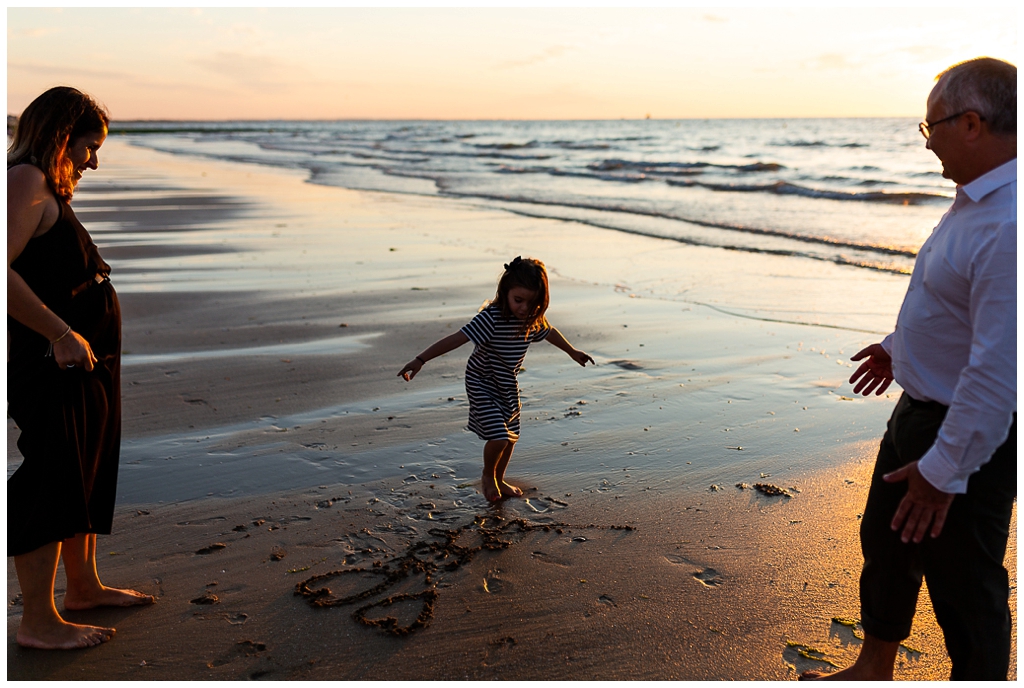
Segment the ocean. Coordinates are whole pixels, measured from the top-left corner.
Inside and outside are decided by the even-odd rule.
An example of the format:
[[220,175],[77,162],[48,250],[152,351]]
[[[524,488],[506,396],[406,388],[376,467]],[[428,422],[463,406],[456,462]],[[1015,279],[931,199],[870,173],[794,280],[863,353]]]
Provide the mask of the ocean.
[[836,263],[866,270],[909,274],[919,247],[951,200],[954,185],[941,177],[939,161],[927,150],[912,118],[835,119],[555,121],[117,122],[111,128],[135,144],[166,152],[307,170],[312,183],[358,189],[467,199],[523,215],[576,221],[607,229],[664,238],[684,243]]

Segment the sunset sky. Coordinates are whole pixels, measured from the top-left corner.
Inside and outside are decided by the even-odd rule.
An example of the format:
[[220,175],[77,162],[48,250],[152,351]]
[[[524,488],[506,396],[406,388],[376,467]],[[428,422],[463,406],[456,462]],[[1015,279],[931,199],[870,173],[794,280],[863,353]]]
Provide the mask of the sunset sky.
[[37,94],[54,85],[71,85],[91,93],[109,108],[114,119],[327,119],[350,118],[517,119],[694,118],[923,115],[924,100],[936,73],[955,62],[986,54],[1017,63],[1017,21],[1014,12],[965,12],[938,7],[927,9],[558,9],[7,9],[7,113],[18,114]]

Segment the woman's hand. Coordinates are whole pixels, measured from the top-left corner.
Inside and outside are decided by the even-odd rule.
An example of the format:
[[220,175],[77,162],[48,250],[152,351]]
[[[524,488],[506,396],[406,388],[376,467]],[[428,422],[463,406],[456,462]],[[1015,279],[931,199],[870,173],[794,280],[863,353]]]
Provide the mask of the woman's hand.
[[570,357],[580,365],[584,367],[588,361],[595,366],[596,364],[594,360],[590,355],[580,350],[574,349],[570,352],[567,352]]
[[406,364],[398,374],[399,377],[403,377],[406,381],[410,381],[420,370],[424,364],[419,358],[415,358]]
[[76,332],[69,330],[68,334],[53,344],[53,353],[55,361],[62,370],[72,367],[79,367],[90,373],[93,369],[97,360],[87,340]]

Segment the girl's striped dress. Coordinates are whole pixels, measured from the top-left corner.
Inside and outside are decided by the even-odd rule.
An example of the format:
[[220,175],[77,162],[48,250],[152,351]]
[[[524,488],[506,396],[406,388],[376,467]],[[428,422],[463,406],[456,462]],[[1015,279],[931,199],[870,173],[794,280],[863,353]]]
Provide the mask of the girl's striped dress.
[[545,339],[551,330],[546,323],[525,338],[519,333],[521,322],[514,318],[504,319],[498,307],[491,305],[482,310],[461,330],[476,346],[467,363],[465,382],[470,406],[468,428],[484,440],[518,440],[520,429],[520,413],[521,405],[517,376],[530,343]]

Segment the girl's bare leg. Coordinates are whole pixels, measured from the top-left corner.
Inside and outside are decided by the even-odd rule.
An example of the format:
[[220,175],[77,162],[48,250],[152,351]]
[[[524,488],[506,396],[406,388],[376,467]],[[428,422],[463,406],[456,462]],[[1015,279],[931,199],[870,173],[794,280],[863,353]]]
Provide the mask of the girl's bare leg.
[[103,585],[99,578],[96,566],[96,534],[79,534],[63,542],[62,554],[67,581],[67,589],[64,600],[65,608],[71,610],[89,609],[101,606],[128,606],[150,604],[156,600],[153,596],[128,589],[111,588]]
[[116,629],[67,623],[61,618],[54,604],[53,594],[58,562],[61,552],[61,542],[52,542],[29,553],[14,557],[17,575],[22,592],[23,616],[15,639],[20,646],[42,649],[72,649],[94,646],[107,641],[114,635]]
[[497,470],[499,461],[507,449],[510,456],[513,443],[506,440],[493,440],[485,442],[484,453],[484,467],[482,475],[482,490],[485,497],[492,502],[500,499],[502,495],[499,487]]
[[515,442],[510,440],[499,458],[496,467],[496,478],[499,489],[503,497],[510,497],[514,496],[519,497],[523,495],[523,491],[518,487],[505,482],[504,478],[506,470],[514,450]]

